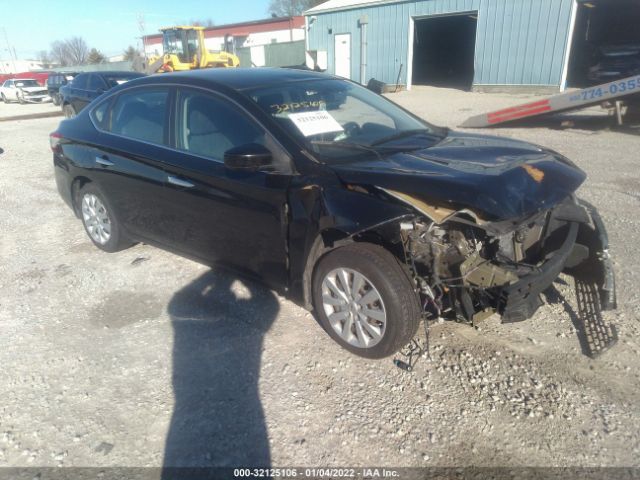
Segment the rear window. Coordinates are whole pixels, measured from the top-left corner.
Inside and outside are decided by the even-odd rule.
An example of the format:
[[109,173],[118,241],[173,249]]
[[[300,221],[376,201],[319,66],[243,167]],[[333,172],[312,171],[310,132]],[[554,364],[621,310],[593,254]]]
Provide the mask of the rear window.
[[99,89],[104,89],[105,87],[104,83],[102,79],[99,75],[91,75],[89,80],[87,89],[89,90],[96,91]]
[[92,110],[90,114],[95,124],[99,129],[104,130],[108,130],[108,126],[109,110],[110,101],[104,101],[97,106]]
[[109,88],[112,88],[116,86],[127,82],[136,78],[142,77],[144,75],[138,74],[131,73],[133,74],[107,74],[103,75],[103,78]]
[[81,74],[74,78],[71,84],[73,88],[81,89],[85,89],[87,85],[88,77],[89,75],[85,74]]
[[[111,110],[110,123],[111,128],[103,128],[113,133],[137,140],[158,144],[164,144],[164,133],[166,121],[166,114],[168,93],[167,89],[140,90],[136,89],[119,95],[115,101]],[[98,121],[98,116],[102,115],[102,122],[106,123],[105,119],[108,111],[101,112],[99,107],[93,111],[94,118]]]

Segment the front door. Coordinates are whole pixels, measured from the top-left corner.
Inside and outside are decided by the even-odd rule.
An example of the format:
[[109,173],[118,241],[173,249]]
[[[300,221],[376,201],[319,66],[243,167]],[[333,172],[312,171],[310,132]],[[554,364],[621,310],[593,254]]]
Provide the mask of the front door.
[[164,215],[172,221],[174,237],[167,239],[175,249],[212,263],[217,263],[255,274],[272,286],[285,285],[287,276],[286,245],[287,233],[286,212],[287,190],[290,177],[289,172],[233,171],[225,167],[223,161],[225,150],[254,142],[265,145],[276,157],[286,155],[263,128],[226,97],[198,90],[177,90],[175,147],[182,152],[175,155],[165,167],[167,173],[166,196],[168,206]]
[[348,79],[351,79],[351,34],[339,34],[335,36],[335,75]]

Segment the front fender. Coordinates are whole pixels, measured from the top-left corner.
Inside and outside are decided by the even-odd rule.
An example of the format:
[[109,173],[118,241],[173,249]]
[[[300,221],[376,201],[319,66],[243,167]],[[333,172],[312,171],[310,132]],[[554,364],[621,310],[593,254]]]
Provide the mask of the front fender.
[[301,188],[293,187],[290,191],[291,220],[289,229],[290,289],[290,296],[292,300],[310,310],[310,293],[311,276],[315,263],[324,253],[348,241],[355,236],[401,219],[415,216],[415,212],[407,206],[390,202],[380,196],[378,192],[341,184],[329,185],[306,185]]

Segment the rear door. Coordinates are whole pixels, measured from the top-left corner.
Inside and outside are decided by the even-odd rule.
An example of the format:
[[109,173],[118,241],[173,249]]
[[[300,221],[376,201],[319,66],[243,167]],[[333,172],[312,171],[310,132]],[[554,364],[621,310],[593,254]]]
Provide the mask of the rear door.
[[95,74],[91,74],[89,78],[85,96],[84,96],[83,100],[85,103],[83,107],[85,106],[103,93],[107,90],[106,84],[101,75]]
[[168,113],[171,90],[167,87],[148,86],[123,91],[114,100],[101,103],[91,113],[92,119],[101,132],[92,159],[94,166],[91,176],[105,192],[119,221],[130,235],[138,239],[149,240],[155,243],[163,243],[165,237],[171,234],[164,219],[163,195],[166,176],[163,166],[175,152],[168,149]]
[[73,81],[69,86],[68,95],[67,99],[74,109],[76,113],[81,111],[86,104],[85,98],[86,96],[86,90],[88,83],[90,74],[79,74]]
[[[251,117],[239,106],[226,97],[207,91],[179,87],[176,94],[175,109],[175,147],[182,153],[171,158],[165,167],[167,172],[167,214],[174,226],[176,246],[187,253],[213,263],[219,263],[255,274],[274,286],[286,284],[287,261],[286,250],[287,229],[286,218],[286,199],[288,183],[291,177],[291,162],[283,148]],[[225,151],[249,143],[258,143],[267,147],[273,154],[277,166],[273,172],[237,172],[225,168],[223,161]]]

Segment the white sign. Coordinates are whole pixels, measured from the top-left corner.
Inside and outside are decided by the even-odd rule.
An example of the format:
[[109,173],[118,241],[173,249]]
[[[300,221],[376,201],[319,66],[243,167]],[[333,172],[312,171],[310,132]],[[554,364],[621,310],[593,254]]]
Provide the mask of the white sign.
[[288,116],[305,137],[311,136],[324,133],[336,132],[340,132],[344,131],[343,127],[326,111],[313,111],[309,112],[293,113]]

